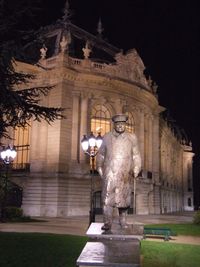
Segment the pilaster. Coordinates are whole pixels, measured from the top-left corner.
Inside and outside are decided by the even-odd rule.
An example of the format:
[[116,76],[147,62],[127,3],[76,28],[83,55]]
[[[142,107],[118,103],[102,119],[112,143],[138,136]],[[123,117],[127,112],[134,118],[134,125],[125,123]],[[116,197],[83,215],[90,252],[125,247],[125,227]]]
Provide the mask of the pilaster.
[[47,142],[48,126],[46,122],[41,122],[33,121],[31,125],[31,137],[30,141],[31,145],[30,154],[30,164],[31,172],[40,172],[45,170],[46,166],[46,161],[47,153],[46,155],[47,149]]
[[144,165],[144,113],[141,111],[139,119],[139,136],[138,136],[140,147],[141,156],[143,167]]
[[73,92],[73,103],[72,122],[72,134],[71,138],[72,142],[71,149],[71,160],[74,161],[79,162],[80,158],[79,157],[80,151],[79,153],[80,145],[80,114],[81,116],[80,107],[80,92],[76,91],[78,92]]
[[[80,138],[82,138],[84,134],[87,134],[88,132],[87,125],[88,127],[88,95],[86,94],[81,94],[80,112]],[[80,146],[81,146],[80,141],[81,141],[80,139],[79,144],[80,150],[79,148],[80,154],[80,161],[85,161],[85,155]]]
[[149,116],[148,123],[149,132],[148,130],[149,135],[149,139],[148,146],[149,144],[148,153],[148,170],[151,171],[152,171],[153,154],[152,151],[153,153],[153,140],[152,125],[152,116]]
[[154,115],[153,119],[152,132],[152,156],[153,154],[152,161],[152,169],[154,182],[159,183],[160,179],[159,177],[160,167],[160,158],[159,153],[160,155],[159,148],[160,143],[159,130],[159,117],[158,115]]

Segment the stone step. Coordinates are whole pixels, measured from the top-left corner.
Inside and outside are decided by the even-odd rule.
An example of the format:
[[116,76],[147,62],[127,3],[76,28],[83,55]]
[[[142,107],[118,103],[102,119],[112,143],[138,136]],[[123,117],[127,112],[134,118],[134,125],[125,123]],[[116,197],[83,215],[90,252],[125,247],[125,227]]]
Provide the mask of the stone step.
[[82,267],[90,267],[94,266],[99,267],[109,266],[116,267],[140,267],[140,244],[138,240],[135,241],[131,240],[113,242],[113,240],[102,240],[98,242],[87,242],[80,255],[76,262],[77,266]]
[[[60,213],[63,207],[63,211],[67,215],[71,215],[75,214],[76,209],[78,213],[82,212],[84,214],[88,214],[90,203],[90,179],[84,179],[86,180],[78,179],[71,180],[55,179],[43,179],[45,178],[37,179],[32,178],[27,181],[27,185],[24,190],[23,199],[23,207],[26,213],[29,214],[29,210],[36,210],[35,214],[39,214],[40,210],[40,207],[47,206],[52,206],[59,207],[59,211]],[[54,210],[54,214],[56,214],[56,207]],[[45,213],[47,213],[47,208],[45,208]]]

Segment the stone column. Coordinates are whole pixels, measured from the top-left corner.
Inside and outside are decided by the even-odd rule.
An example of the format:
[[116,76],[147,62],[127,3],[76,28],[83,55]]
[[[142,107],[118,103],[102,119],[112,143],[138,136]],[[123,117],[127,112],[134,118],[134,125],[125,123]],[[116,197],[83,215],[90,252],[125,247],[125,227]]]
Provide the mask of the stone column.
[[146,171],[149,170],[149,160],[148,162],[149,156],[149,127],[148,118],[148,114],[144,114],[144,168]]
[[116,99],[115,102],[115,106],[116,114],[124,113],[123,112],[122,104],[123,105],[124,104],[122,100],[120,99]]
[[138,195],[136,192],[136,214],[140,214],[142,215],[149,214],[148,204],[147,199],[147,194],[143,193],[139,193]]
[[31,172],[39,172],[44,171],[46,167],[47,147],[48,126],[47,122],[42,122],[32,121],[31,126],[31,137],[30,142],[31,146],[30,153],[30,162]]
[[85,156],[83,150],[82,152],[81,144],[80,142],[84,134],[88,134],[88,96],[87,96],[83,94],[81,96],[81,102],[80,119],[80,138],[79,142],[80,152],[80,161],[85,161]]
[[154,213],[156,214],[160,214],[161,210],[160,187],[161,189],[160,182],[160,148],[159,150],[160,145],[159,126],[159,114],[155,114],[153,118],[152,133],[152,152],[153,156],[152,161],[152,168],[154,187]]
[[[139,140],[140,132],[140,111],[137,110],[139,109],[133,109],[134,121],[134,131],[135,133]],[[139,147],[140,149],[140,145],[139,143]]]
[[[192,187],[192,159],[194,155],[190,147],[184,146],[183,159],[183,181],[184,199],[184,210],[192,210],[194,209],[193,205],[193,188],[191,188],[192,190],[189,190],[188,185],[189,180],[190,182],[190,187]],[[188,201],[189,197],[191,200],[191,206],[188,205]]]
[[139,120],[139,134],[138,139],[139,141],[141,156],[143,168],[144,166],[144,114],[141,110]]
[[79,162],[79,158],[80,140],[81,137],[79,133],[80,131],[80,114],[81,116],[80,107],[80,93],[78,92],[73,92],[73,106],[72,117],[72,134],[71,141],[72,139],[71,152],[71,157],[72,161],[74,161]]
[[152,152],[153,156],[152,161],[152,170],[153,174],[154,182],[159,183],[159,175],[160,167],[159,169],[160,163],[160,157],[159,146],[160,142],[159,131],[159,117],[158,115],[154,115],[153,119],[152,132]]
[[152,116],[149,116],[148,121],[148,129],[149,127],[148,134],[149,138],[148,147],[148,170],[152,172],[153,171],[152,169],[153,153],[152,154],[153,150],[153,140],[152,125]]

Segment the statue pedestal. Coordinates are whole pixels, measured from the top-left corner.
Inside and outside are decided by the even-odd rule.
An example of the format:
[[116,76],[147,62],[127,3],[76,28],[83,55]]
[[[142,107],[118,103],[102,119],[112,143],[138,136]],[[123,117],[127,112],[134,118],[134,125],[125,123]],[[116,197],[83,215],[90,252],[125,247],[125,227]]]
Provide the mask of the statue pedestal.
[[91,239],[85,246],[77,260],[77,265],[80,267],[92,267],[90,266],[105,267],[140,267],[140,241],[143,236],[143,225],[128,225],[127,229],[122,229],[117,225],[112,224],[112,231],[105,231],[101,230],[103,223],[92,223],[89,228],[86,234]]
[[135,224],[128,224],[128,227],[124,229],[123,229],[117,224],[113,223],[111,231],[105,231],[100,228],[103,226],[103,223],[92,223],[89,228],[86,234],[89,238],[96,239],[120,239],[124,240],[131,239],[136,239],[141,240],[143,237],[144,226],[143,225]]
[[80,267],[92,266],[105,267],[109,266],[122,267],[139,267],[140,257],[139,241],[128,240],[127,242],[118,240],[117,242],[113,242],[113,240],[103,240],[98,242],[87,242],[83,250],[77,261],[77,265]]

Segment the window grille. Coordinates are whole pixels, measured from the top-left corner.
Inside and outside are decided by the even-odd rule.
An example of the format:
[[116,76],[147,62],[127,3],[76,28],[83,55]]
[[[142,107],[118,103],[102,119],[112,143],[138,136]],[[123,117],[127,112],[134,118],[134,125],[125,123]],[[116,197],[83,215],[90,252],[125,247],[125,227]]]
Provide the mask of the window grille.
[[[111,116],[110,112],[107,107],[103,105],[98,104],[94,106],[91,111],[91,131],[97,136],[98,133],[101,133],[102,138],[104,134],[111,131]],[[96,169],[96,159],[95,157],[94,165],[95,171]],[[92,163],[90,159],[90,166],[92,166]]]
[[91,131],[96,135],[100,132],[103,137],[103,135],[111,130],[111,116],[110,112],[107,108],[106,106],[98,104],[92,108],[91,115]]
[[17,152],[17,155],[13,163],[13,169],[18,170],[29,170],[30,168],[29,154],[30,150],[30,126],[27,126],[23,128],[21,127],[17,127],[15,128],[13,136],[14,144],[15,147]]
[[127,131],[131,133],[134,133],[135,129],[135,124],[134,117],[132,112],[126,112],[126,115],[128,115],[128,119],[126,127]]

